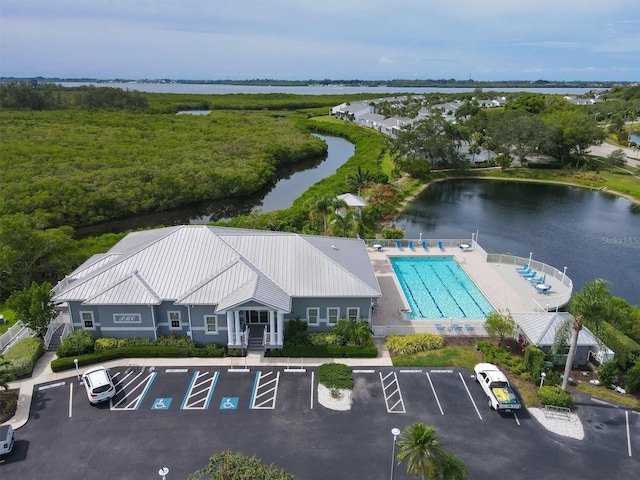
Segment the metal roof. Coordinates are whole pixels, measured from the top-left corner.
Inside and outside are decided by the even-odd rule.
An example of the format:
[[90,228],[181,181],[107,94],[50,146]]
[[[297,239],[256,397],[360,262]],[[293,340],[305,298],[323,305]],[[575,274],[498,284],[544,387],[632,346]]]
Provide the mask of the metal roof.
[[87,304],[156,304],[162,301],[173,301],[178,304],[195,305],[217,305],[217,311],[251,301],[255,301],[289,312],[292,297],[380,297],[380,290],[362,240],[333,237],[320,237],[288,233],[212,227],[201,225],[188,225],[131,233],[105,254],[93,257],[56,286],[54,301],[82,301]]
[[[556,332],[565,321],[573,321],[574,317],[570,313],[564,312],[551,312],[547,313],[516,313],[512,315],[519,327],[532,343],[538,347],[548,347],[553,345]],[[601,342],[584,326],[578,337],[578,346],[594,346],[601,345]]]

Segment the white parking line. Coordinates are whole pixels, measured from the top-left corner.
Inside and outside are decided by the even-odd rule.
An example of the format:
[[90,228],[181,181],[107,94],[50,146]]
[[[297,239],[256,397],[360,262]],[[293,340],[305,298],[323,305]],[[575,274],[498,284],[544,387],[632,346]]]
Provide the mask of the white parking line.
[[[131,391],[125,393],[124,397],[114,404],[113,401],[113,397],[110,401],[110,410],[137,410],[142,402],[151,385],[157,374],[157,372],[152,372],[142,381],[133,387]],[[124,389],[139,378],[143,373],[142,371],[123,387]],[[138,396],[133,397],[134,393],[142,387],[142,391]],[[131,398],[134,397],[127,404],[120,406],[124,401]],[[129,375],[128,373],[116,386],[123,382]]]
[[312,370],[311,375],[311,392],[310,409],[313,409],[314,405],[314,373]]
[[443,415],[444,417],[444,413],[440,403],[434,387],[430,377],[429,374],[430,373],[426,373],[427,378],[430,384],[432,391],[437,403],[437,404],[442,416]]
[[[384,377],[380,371],[380,378],[385,399],[386,408],[388,413],[406,413],[405,407],[398,381],[396,373],[392,371]],[[395,396],[399,397],[395,403],[391,404],[392,400]],[[384,383],[389,379],[388,384]]]
[[213,393],[219,377],[219,372],[203,372],[195,371],[180,408],[184,410],[204,410],[208,409],[210,402]]
[[70,383],[69,405],[69,418],[73,417],[72,416],[72,408],[73,390],[73,383]]
[[52,388],[53,388],[66,385],[64,381],[60,381],[62,382],[57,382],[52,384],[41,386],[37,389],[40,391],[46,390]]
[[467,385],[461,373],[462,372],[458,372],[460,378],[475,409],[481,421],[482,417],[472,396],[471,395]]
[[628,456],[632,458],[631,443],[630,431],[629,422],[629,418],[628,411],[625,411],[626,425],[627,442],[628,446]]
[[[264,374],[261,372],[257,372],[257,375],[255,387],[251,404],[251,409],[275,409],[278,385],[280,372],[276,372],[274,377],[270,379],[268,378],[275,373],[271,371]],[[259,399],[261,403],[257,403]]]

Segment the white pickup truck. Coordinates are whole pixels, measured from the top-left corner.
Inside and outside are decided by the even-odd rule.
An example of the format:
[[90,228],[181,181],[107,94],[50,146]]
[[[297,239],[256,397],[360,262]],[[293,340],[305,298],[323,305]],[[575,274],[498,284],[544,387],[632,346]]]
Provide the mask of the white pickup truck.
[[510,411],[520,409],[521,405],[516,396],[507,378],[495,365],[488,363],[479,363],[474,368],[476,378],[476,382],[480,383],[487,397],[489,407],[497,411],[510,412]]

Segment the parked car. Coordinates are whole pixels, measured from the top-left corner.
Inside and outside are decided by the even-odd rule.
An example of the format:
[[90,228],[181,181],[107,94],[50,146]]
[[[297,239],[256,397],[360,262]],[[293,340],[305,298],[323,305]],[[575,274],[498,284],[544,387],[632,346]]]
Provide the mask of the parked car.
[[13,447],[14,443],[14,431],[11,425],[7,424],[8,425],[0,425],[0,455],[4,455],[10,453]]
[[108,370],[103,366],[99,366],[86,370],[82,376],[82,379],[86,390],[87,396],[91,404],[96,404],[108,400],[114,396],[116,392],[116,390]]

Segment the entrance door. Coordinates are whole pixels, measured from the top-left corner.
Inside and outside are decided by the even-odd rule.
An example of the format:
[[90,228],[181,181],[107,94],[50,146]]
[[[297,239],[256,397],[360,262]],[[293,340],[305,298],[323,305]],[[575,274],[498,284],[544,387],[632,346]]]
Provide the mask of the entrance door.
[[265,310],[248,310],[243,312],[247,324],[252,324],[269,325],[269,312]]

